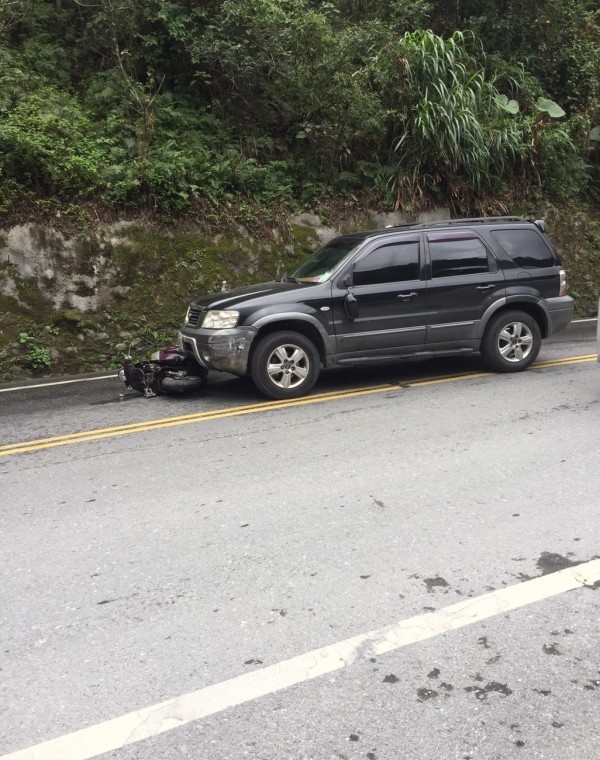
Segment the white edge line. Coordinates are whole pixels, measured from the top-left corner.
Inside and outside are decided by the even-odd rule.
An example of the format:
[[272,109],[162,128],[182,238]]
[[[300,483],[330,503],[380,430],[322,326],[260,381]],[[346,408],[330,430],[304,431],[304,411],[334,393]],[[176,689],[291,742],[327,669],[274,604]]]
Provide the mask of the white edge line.
[[[60,385],[83,382],[87,382],[107,379],[118,378],[118,374],[89,378],[81,378],[62,381],[55,381],[41,384],[37,384],[8,388],[0,389],[0,393],[10,392],[41,388]],[[597,321],[597,317],[574,320],[572,320],[571,324],[593,322]]]
[[29,385],[9,388],[0,389],[0,393],[34,389],[66,384],[86,382],[109,379],[118,379],[117,373],[112,375],[107,375],[98,377],[86,378],[82,378],[60,381],[54,381],[46,383]]
[[0,760],[86,760],[149,738],[208,716],[368,659],[472,624],[569,591],[600,582],[600,558],[586,563],[459,602],[434,612],[416,616],[387,627],[356,636],[180,696],[3,756]]

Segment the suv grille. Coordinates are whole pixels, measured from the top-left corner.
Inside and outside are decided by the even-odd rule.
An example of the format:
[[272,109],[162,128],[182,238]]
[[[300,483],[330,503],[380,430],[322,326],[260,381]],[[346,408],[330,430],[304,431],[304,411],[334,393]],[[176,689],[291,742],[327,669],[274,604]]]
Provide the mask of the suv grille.
[[192,326],[197,326],[199,322],[202,313],[202,309],[193,307],[190,307],[188,314],[188,318],[187,323]]

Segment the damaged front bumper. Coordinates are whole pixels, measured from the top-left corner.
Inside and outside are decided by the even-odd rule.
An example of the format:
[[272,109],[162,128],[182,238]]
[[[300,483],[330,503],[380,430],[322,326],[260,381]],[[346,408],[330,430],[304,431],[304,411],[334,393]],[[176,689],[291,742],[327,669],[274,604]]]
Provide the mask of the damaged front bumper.
[[246,375],[251,344],[257,332],[256,328],[250,327],[238,327],[230,329],[213,330],[183,326],[179,333],[179,340],[180,348],[185,352],[193,355],[198,363],[207,369],[228,372],[239,376]]

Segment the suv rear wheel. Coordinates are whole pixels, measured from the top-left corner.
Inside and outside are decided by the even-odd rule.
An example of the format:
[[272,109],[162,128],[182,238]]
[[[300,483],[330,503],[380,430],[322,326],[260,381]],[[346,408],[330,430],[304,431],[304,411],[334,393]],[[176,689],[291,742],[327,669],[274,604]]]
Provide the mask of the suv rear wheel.
[[541,333],[537,321],[527,313],[515,310],[502,312],[491,319],[485,331],[481,345],[481,353],[488,366],[497,372],[515,372],[524,370],[532,364],[538,356],[541,346]]
[[261,339],[253,353],[250,366],[250,375],[258,390],[268,397],[274,399],[284,399],[293,398],[307,394],[313,387],[318,377],[320,369],[320,361],[317,349],[309,339],[299,333],[282,331],[270,334]]

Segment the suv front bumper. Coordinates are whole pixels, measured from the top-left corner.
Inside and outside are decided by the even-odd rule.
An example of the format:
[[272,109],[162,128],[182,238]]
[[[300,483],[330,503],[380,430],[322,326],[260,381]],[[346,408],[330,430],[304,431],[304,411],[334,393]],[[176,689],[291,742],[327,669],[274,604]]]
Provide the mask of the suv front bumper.
[[184,325],[180,330],[179,335],[180,348],[185,352],[193,355],[198,363],[207,369],[229,372],[235,375],[242,376],[246,374],[250,349],[253,340],[257,333],[255,327],[238,327],[229,329],[213,330],[192,327]]

